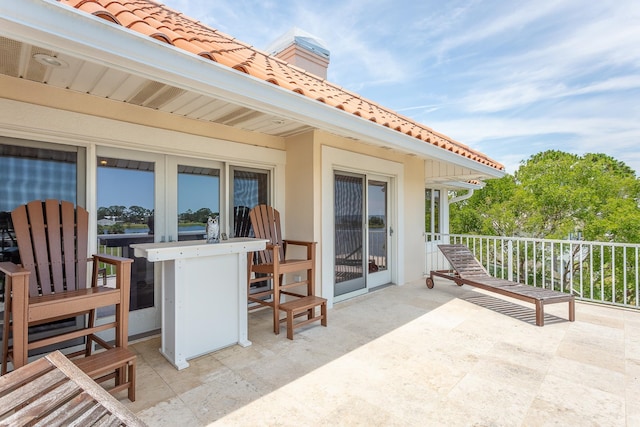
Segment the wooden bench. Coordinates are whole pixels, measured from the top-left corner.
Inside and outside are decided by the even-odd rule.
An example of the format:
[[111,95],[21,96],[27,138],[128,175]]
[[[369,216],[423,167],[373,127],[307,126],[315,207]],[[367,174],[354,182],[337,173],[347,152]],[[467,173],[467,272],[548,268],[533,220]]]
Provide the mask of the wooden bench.
[[[315,296],[308,296],[285,302],[279,305],[279,309],[286,312],[287,336],[288,339],[293,340],[293,330],[299,327],[313,322],[319,320],[321,321],[322,326],[327,326],[327,308],[326,306],[327,300],[323,298]],[[307,319],[294,323],[294,318],[303,315],[307,311]],[[315,308],[320,306],[320,316],[315,316]]]
[[116,426],[147,426],[144,422],[83,372],[60,352],[56,351],[0,377],[0,425],[28,425],[61,426],[75,425],[84,426],[93,425]]
[[72,360],[76,366],[95,381],[100,383],[110,379],[115,378],[115,386],[107,390],[113,394],[128,388],[128,397],[131,402],[135,401],[136,355],[129,348],[116,347],[85,357]]
[[450,264],[453,270],[435,270],[430,272],[430,276],[425,280],[428,288],[433,288],[435,276],[444,278],[454,281],[459,287],[465,284],[519,300],[535,304],[536,318],[536,326],[544,326],[544,308],[545,304],[568,303],[568,315],[569,321],[575,321],[575,297],[571,294],[549,289],[540,288],[490,276],[486,270],[477,260],[467,246],[459,244],[453,244],[447,245],[443,244],[438,247]]

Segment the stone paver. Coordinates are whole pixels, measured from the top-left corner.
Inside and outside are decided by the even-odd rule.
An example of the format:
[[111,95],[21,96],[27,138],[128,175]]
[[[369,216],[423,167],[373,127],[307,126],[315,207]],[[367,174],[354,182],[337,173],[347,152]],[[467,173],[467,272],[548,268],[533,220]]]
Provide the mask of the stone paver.
[[640,418],[637,402],[640,367],[640,312],[580,303],[576,306],[576,322],[567,322],[567,304],[548,306],[544,328],[536,327],[533,306],[439,280],[431,291],[421,281],[401,286],[391,286],[339,304],[328,311],[329,327],[314,324],[296,330],[294,341],[287,340],[284,326],[279,337],[272,333],[269,311],[249,314],[249,337],[253,344],[246,348],[235,346],[192,360],[189,368],[177,372],[158,352],[159,336],[132,344],[139,355],[137,402],[122,401],[152,426],[260,425],[297,426],[337,425],[415,426],[513,426],[584,425],[615,426],[634,425]]

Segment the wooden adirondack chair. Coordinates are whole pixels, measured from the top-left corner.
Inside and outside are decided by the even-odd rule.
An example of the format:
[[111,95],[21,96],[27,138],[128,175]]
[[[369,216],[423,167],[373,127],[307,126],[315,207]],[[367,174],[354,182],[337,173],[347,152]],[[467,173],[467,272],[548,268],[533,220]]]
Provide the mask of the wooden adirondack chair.
[[[115,347],[126,349],[128,341],[128,327],[129,293],[132,259],[106,255],[93,255],[91,259],[87,259],[88,247],[88,212],[81,207],[74,208],[74,203],[55,200],[37,201],[17,207],[11,214],[21,261],[20,266],[10,262],[0,263],[0,270],[6,274],[2,361],[2,374],[6,373],[8,360],[12,360],[15,370],[27,363],[28,351],[86,336],[86,348],[82,353],[89,357],[93,341],[106,348],[112,348],[106,342],[94,334],[115,327]],[[84,328],[37,340],[29,339],[29,327],[63,319],[71,318],[80,315],[89,315]],[[115,288],[99,285],[99,263],[110,264],[115,270]],[[98,307],[116,306],[115,321],[100,325],[95,325],[95,312]],[[88,261],[93,262],[90,286],[87,286]],[[10,331],[12,333],[13,345],[9,346]],[[123,360],[121,373],[127,363]],[[119,351],[113,354],[123,354],[128,352]]]
[[[252,253],[248,254],[249,275],[248,282],[251,290],[251,284],[272,280],[272,288],[249,294],[249,301],[255,303],[259,306],[270,306],[273,310],[274,333],[279,335],[280,327],[280,299],[282,294],[300,298],[314,296],[315,288],[315,256],[316,242],[284,240],[282,236],[279,211],[267,205],[259,205],[252,209],[249,215],[253,229],[256,238],[269,240],[266,249],[258,253],[258,259],[256,263]],[[306,257],[302,259],[286,259],[286,248],[291,245],[304,246],[306,250]],[[301,280],[283,284],[283,275],[301,272]],[[305,293],[293,292],[290,288],[306,286]],[[307,314],[309,320],[313,320],[313,309],[308,309]]]

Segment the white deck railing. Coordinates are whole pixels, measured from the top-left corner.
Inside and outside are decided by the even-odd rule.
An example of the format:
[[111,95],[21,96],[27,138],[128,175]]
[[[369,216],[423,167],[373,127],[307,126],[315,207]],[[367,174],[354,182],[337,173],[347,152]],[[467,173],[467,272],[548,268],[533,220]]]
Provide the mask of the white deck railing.
[[629,244],[581,241],[469,235],[452,235],[426,233],[426,248],[425,275],[431,271],[451,268],[436,246],[440,243],[460,243],[468,246],[488,272],[493,276],[530,285],[574,294],[577,299],[638,309],[640,305],[640,273],[639,266],[640,244]]

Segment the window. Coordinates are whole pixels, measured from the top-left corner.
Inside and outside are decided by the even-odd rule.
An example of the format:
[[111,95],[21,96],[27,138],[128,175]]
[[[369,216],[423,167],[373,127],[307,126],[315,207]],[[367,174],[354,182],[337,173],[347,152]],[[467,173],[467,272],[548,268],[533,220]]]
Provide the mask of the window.
[[425,215],[425,231],[428,233],[441,233],[440,224],[440,201],[441,191],[436,189],[425,189],[425,204],[426,208]]
[[[19,264],[19,258],[11,221],[10,212],[17,207],[34,200],[56,199],[69,201],[75,204],[83,205],[78,196],[83,194],[84,182],[79,183],[77,176],[84,176],[84,169],[78,165],[80,148],[56,145],[56,149],[51,145],[43,143],[4,138],[0,138],[0,212],[0,261],[11,261]],[[0,301],[3,297],[4,293],[0,291]]]
[[178,165],[178,240],[201,240],[205,234],[206,224],[209,217],[219,216],[220,184],[220,170],[212,168]]
[[270,204],[269,191],[270,186],[269,182],[270,174],[267,170],[236,168],[232,168],[231,195],[231,206],[234,211],[229,213],[234,222],[229,226],[232,231],[232,237],[240,237],[253,236],[248,217],[248,210],[260,204]]
[[261,170],[248,170],[233,168],[233,207],[244,206],[252,208],[259,204],[269,204],[268,192],[269,188],[269,172]]
[[0,189],[0,211],[11,211],[16,207],[34,200],[56,199],[70,201],[77,204],[78,185],[77,180],[78,173],[77,166],[78,151],[74,148],[70,147],[69,151],[56,150],[34,146],[24,146],[0,144],[0,181],[2,185]]
[[[19,265],[20,259],[9,213],[17,207],[34,200],[56,199],[69,201],[79,205],[84,205],[84,181],[85,171],[83,166],[84,150],[80,148],[58,144],[54,145],[39,142],[6,138],[0,138],[0,212],[0,261],[11,261]],[[37,339],[47,338],[55,329],[55,334],[72,331],[80,326],[84,320],[83,315],[29,328],[30,338]],[[84,339],[79,338],[74,340],[48,348],[38,350],[37,353],[67,346],[82,344]],[[0,312],[4,312],[4,278],[0,276]],[[3,339],[0,329],[0,341]]]
[[[154,265],[144,258],[135,257],[130,247],[131,244],[154,242],[154,229],[155,191],[154,185],[155,173],[155,162],[123,158],[101,157],[97,158],[97,220],[98,247],[100,252],[134,259],[131,276],[131,292],[130,310],[134,311],[154,306]],[[99,310],[99,316],[111,315],[111,311]],[[107,277],[115,277],[111,268],[107,268]]]

